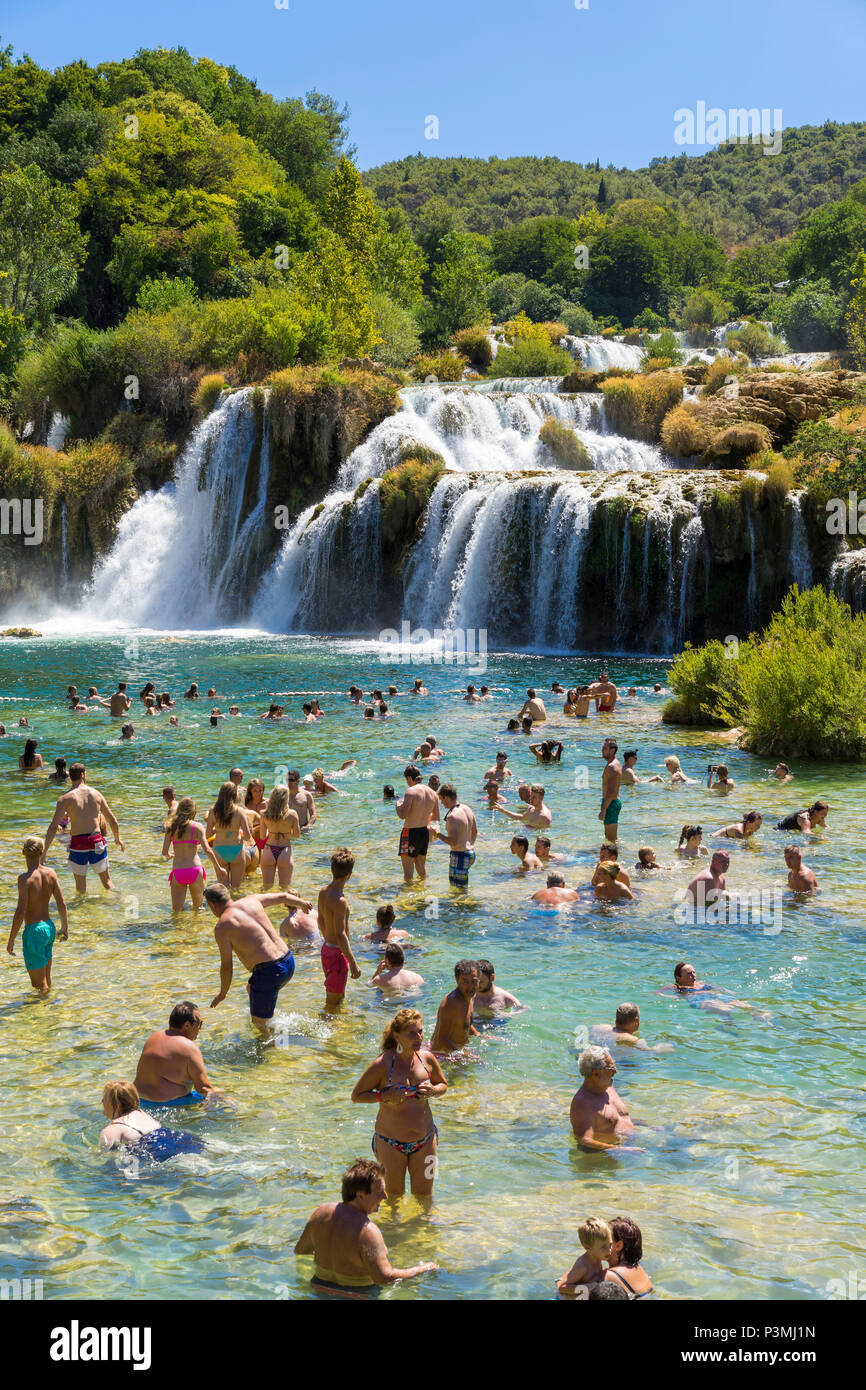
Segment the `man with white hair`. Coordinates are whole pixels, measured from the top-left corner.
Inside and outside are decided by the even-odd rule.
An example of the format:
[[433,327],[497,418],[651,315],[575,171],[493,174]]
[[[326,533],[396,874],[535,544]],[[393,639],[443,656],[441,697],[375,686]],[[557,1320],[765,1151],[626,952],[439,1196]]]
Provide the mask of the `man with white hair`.
[[614,1147],[627,1152],[641,1152],[642,1150],[623,1144],[622,1140],[632,1135],[635,1128],[625,1104],[614,1089],[612,1082],[617,1070],[610,1051],[600,1046],[589,1046],[579,1055],[578,1064],[584,1082],[573,1098],[570,1109],[570,1116],[573,1132],[581,1148],[593,1152],[601,1152]]

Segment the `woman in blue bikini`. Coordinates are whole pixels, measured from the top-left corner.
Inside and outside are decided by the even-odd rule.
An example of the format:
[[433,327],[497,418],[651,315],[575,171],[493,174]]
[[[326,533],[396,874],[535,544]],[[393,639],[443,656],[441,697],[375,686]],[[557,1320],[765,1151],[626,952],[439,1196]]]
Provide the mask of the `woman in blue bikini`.
[[389,1196],[403,1195],[408,1170],[412,1195],[431,1196],[437,1166],[436,1159],[438,1134],[429,1105],[430,1098],[444,1095],[447,1083],[435,1056],[423,1046],[422,1016],[417,1010],[404,1008],[397,1013],[383,1034],[383,1051],[360,1078],[352,1093],[352,1101],[360,1103],[377,1103],[379,1107],[372,1144],[373,1155],[384,1165],[386,1186]]
[[246,812],[238,804],[238,788],[233,782],[224,782],[221,787],[216,800],[208,813],[206,824],[206,836],[212,843],[214,851],[221,862],[228,867],[231,886],[236,889],[242,885],[248,855],[256,854],[256,847]]

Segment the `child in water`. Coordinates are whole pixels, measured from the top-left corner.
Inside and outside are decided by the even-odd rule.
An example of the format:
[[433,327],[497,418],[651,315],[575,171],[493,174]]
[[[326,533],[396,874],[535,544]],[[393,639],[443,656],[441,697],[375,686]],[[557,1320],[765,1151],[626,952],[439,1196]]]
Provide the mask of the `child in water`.
[[575,1262],[567,1274],[557,1281],[557,1290],[562,1298],[586,1298],[589,1287],[601,1282],[604,1272],[604,1262],[610,1258],[612,1235],[610,1225],[600,1218],[590,1217],[578,1226],[578,1236],[584,1252]]

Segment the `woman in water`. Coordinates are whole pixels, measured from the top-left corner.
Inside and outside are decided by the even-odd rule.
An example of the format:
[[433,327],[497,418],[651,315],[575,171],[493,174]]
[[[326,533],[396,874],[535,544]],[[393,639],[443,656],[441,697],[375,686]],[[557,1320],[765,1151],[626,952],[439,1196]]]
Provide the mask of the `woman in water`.
[[127,1081],[111,1081],[105,1084],[102,1100],[103,1113],[109,1121],[100,1134],[99,1148],[103,1151],[119,1148],[128,1148],[134,1156],[160,1162],[181,1153],[202,1153],[204,1142],[196,1136],[162,1126],[155,1119],[140,1108],[140,1096],[134,1084]]
[[642,1252],[642,1237],[640,1229],[630,1218],[619,1217],[610,1222],[612,1237],[608,1267],[601,1281],[617,1284],[625,1288],[631,1301],[648,1297],[653,1291],[651,1280],[641,1266]]
[[30,738],[26,740],[23,753],[19,757],[18,764],[19,770],[26,771],[33,771],[42,769],[43,765],[43,761],[41,756],[36,750],[38,745],[36,739]]
[[242,885],[247,855],[256,852],[247,814],[237,803],[238,789],[233,782],[224,782],[221,787],[215,802],[208,812],[206,824],[206,837],[212,840],[214,850],[219,859],[229,868],[231,886],[236,889]]
[[713,838],[727,837],[735,840],[746,841],[760,830],[763,819],[758,811],[750,811],[744,816],[742,821],[721,828],[713,833]]
[[[204,852],[213,864],[219,881],[224,883],[228,881],[228,874],[222,867],[206,839],[204,827],[196,820],[196,804],[192,798],[186,797],[180,800],[167,823],[162,849],[163,858],[173,858],[173,866],[169,876],[173,912],[180,911],[184,905],[188,890],[195,910],[201,908],[206,880],[206,872],[199,859],[199,851]],[[168,853],[171,846],[174,853]]]
[[567,691],[563,707],[563,714],[568,717],[574,717],[576,712],[576,703],[577,693],[575,689],[571,688]]
[[299,815],[289,806],[289,791],[286,785],[274,787],[265,809],[260,815],[260,833],[265,835],[266,842],[261,854],[262,881],[264,890],[268,891],[273,886],[275,874],[278,874],[280,889],[290,888],[293,870],[293,854],[291,840],[300,837]]
[[260,817],[266,806],[266,801],[264,795],[264,782],[261,778],[253,777],[248,781],[244,797],[244,808],[248,818],[256,849],[256,855],[250,858],[247,867],[248,872],[258,867],[267,837],[263,834],[260,822]]
[[386,1169],[386,1188],[389,1195],[398,1196],[404,1194],[407,1171],[413,1196],[428,1196],[432,1194],[436,1166],[437,1134],[428,1100],[444,1095],[448,1085],[435,1055],[423,1046],[422,1016],[416,1009],[400,1009],[383,1033],[383,1051],[366,1070],[354,1088],[351,1099],[358,1103],[375,1103],[379,1106],[372,1144],[373,1154]]
[[702,843],[702,827],[698,825],[687,825],[682,827],[678,845],[675,852],[683,858],[695,859],[701,856],[706,856],[710,853]]
[[696,780],[690,778],[682,771],[679,758],[675,755],[670,755],[664,759],[665,766],[670,776],[669,786],[696,784]]
[[62,757],[55,758],[55,771],[49,775],[48,781],[52,783],[59,784],[65,783],[69,778],[66,759]]
[[539,762],[546,765],[560,762],[564,744],[554,740],[545,740],[538,744],[529,744],[529,749],[536,757]]

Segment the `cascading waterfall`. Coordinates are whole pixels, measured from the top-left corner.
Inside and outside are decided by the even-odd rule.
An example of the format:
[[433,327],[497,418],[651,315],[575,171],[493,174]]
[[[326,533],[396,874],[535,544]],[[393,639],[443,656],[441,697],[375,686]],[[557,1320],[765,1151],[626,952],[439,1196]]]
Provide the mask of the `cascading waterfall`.
[[750,623],[754,620],[757,608],[758,595],[756,565],[756,545],[754,519],[751,507],[747,501],[746,508],[747,531],[749,546],[749,571],[747,585],[747,610]]
[[622,370],[639,371],[643,352],[642,346],[625,343],[595,335],[580,336],[566,335],[560,342],[581,365],[584,370],[601,372],[616,368]]
[[797,584],[801,591],[810,588],[814,582],[813,569],[810,556],[807,533],[802,511],[803,494],[799,492],[788,494],[792,515],[791,544],[789,558],[789,574],[791,581]]
[[61,593],[65,595],[68,585],[69,570],[68,555],[68,516],[66,500],[62,500],[60,506],[61,557]]
[[[255,558],[262,540],[268,474],[267,419],[257,422],[252,389],[223,394],[215,408],[195,430],[178,463],[173,483],[139,498],[120,523],[114,547],[96,569],[84,605],[84,615],[100,620],[106,612],[119,612],[127,623],[143,627],[204,628],[229,626],[245,613],[255,572]],[[261,442],[258,460],[258,484],[249,517],[244,515],[244,500],[257,437]]]

